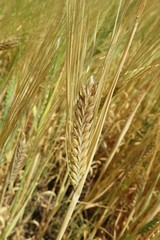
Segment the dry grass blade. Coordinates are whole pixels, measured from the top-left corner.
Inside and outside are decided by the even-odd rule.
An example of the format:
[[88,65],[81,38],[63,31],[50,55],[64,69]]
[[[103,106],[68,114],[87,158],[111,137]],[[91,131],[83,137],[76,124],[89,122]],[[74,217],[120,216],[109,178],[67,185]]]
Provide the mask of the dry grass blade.
[[93,121],[94,109],[95,102],[94,100],[96,91],[96,87],[93,81],[87,85],[83,85],[79,93],[78,99],[76,104],[75,107],[75,115],[73,121],[73,127],[72,132],[71,141],[69,145],[70,149],[69,160],[69,173],[71,180],[72,184],[76,187],[84,174],[87,168],[87,160],[89,144],[89,140]]

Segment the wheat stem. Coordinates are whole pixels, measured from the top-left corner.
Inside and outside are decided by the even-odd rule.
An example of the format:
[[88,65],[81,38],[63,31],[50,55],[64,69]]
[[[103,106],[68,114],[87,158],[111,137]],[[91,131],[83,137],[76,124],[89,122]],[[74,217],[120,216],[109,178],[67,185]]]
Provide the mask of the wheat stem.
[[76,104],[75,109],[74,123],[72,131],[71,143],[69,158],[70,156],[69,163],[69,173],[71,182],[75,188],[75,192],[74,193],[66,215],[56,240],[61,240],[63,236],[71,217],[77,203],[81,194],[91,163],[88,159],[89,140],[93,121],[94,111],[94,99],[96,90],[94,82],[92,82],[87,85],[83,85],[81,90]]
[[88,174],[88,172],[90,167],[90,163],[86,171],[78,185],[78,186],[73,195],[72,199],[68,208],[68,210],[62,225],[56,240],[61,240],[67,227],[72,215],[75,208],[80,197],[85,181]]

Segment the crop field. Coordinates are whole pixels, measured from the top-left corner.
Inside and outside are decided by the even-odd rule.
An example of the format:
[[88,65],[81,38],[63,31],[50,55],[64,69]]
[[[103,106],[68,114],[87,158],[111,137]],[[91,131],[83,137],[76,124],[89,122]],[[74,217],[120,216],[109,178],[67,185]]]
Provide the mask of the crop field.
[[0,0],[0,142],[0,240],[160,240],[160,0],[155,0]]

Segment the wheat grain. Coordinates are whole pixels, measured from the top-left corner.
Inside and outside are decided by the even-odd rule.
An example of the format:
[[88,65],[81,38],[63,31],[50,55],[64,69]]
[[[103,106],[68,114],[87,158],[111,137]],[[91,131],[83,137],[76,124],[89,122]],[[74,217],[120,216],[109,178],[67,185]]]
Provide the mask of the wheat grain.
[[94,102],[96,90],[96,85],[92,82],[86,85],[82,85],[82,87],[79,93],[78,99],[74,109],[75,113],[74,117],[73,118],[73,125],[71,133],[71,141],[70,145],[69,162],[69,173],[71,181],[74,187],[76,187],[81,179],[86,170],[87,166],[87,159],[91,129],[93,121],[94,109]]

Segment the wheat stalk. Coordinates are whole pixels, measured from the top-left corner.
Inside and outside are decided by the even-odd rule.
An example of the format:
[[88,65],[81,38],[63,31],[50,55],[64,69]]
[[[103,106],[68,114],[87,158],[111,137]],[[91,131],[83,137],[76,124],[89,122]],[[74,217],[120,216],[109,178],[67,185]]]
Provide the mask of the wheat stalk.
[[71,181],[71,182],[75,188],[76,187],[84,174],[86,170],[87,166],[87,158],[89,146],[89,142],[92,124],[93,120],[95,101],[94,101],[96,90],[96,86],[94,82],[93,81],[86,85],[82,85],[82,87],[79,93],[78,99],[74,109],[75,113],[74,117],[73,118],[73,125],[71,133],[71,141],[69,145],[70,146],[69,155],[69,173]]

